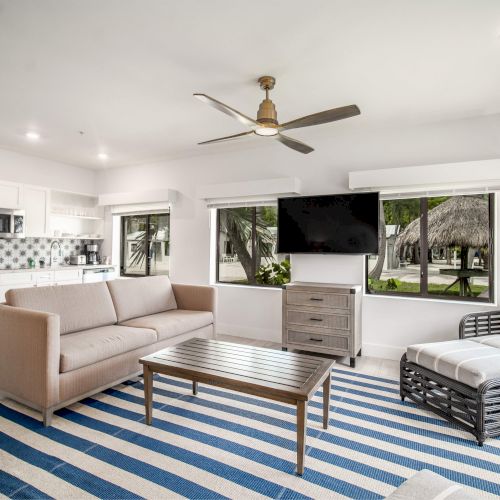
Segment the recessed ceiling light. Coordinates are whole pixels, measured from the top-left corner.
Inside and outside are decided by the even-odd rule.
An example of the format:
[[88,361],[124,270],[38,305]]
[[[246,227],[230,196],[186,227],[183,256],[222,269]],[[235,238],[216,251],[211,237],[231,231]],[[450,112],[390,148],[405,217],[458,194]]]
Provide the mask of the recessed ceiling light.
[[97,155],[100,160],[107,160],[109,157],[107,153],[100,153]]
[[27,139],[35,141],[39,139],[40,139],[40,134],[36,132],[32,131],[27,131],[25,135]]

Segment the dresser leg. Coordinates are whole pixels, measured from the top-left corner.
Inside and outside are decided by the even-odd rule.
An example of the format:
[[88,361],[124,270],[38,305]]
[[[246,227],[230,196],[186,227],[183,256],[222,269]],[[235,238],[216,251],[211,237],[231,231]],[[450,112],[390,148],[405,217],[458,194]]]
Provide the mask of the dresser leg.
[[362,349],[360,349],[357,355],[359,357],[361,357],[362,353]]
[[355,368],[356,360],[356,358],[355,357],[351,357],[350,360],[350,366],[351,368]]
[[287,351],[289,350],[285,347],[282,347],[282,351]]

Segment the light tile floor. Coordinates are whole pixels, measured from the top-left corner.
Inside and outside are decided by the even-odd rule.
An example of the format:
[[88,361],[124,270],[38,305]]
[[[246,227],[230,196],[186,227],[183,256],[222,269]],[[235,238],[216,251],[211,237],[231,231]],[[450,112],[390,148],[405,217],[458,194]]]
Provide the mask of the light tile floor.
[[[399,380],[399,362],[394,360],[362,356],[357,358],[355,369],[350,368],[348,358],[333,356],[327,356],[337,360],[338,366],[344,369],[364,373],[370,375]],[[281,344],[273,342],[259,340],[228,335],[218,335],[217,340],[269,348],[277,349],[281,349]]]

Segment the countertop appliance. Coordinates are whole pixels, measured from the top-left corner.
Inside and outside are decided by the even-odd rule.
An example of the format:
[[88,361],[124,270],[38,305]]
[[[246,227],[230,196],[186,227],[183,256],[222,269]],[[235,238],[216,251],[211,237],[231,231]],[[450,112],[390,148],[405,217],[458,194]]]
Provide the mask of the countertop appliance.
[[106,268],[90,269],[83,269],[83,283],[91,283],[111,280],[116,278],[116,273],[114,267],[104,267]]
[[98,264],[98,245],[94,244],[89,244],[85,246],[86,250],[87,262],[89,264]]
[[24,238],[25,234],[25,214],[24,210],[12,209],[0,209],[0,238]]
[[70,265],[85,265],[87,262],[86,256],[84,255],[70,255]]

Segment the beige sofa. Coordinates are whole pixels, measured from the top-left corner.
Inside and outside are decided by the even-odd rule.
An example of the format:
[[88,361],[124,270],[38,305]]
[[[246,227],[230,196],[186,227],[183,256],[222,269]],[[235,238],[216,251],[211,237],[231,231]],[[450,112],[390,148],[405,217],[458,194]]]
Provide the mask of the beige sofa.
[[0,397],[8,397],[42,412],[44,425],[50,425],[53,412],[78,400],[119,383],[141,372],[139,358],[193,337],[213,338],[215,330],[216,292],[214,287],[172,284],[165,275],[96,283],[8,290],[5,304],[0,305]]

